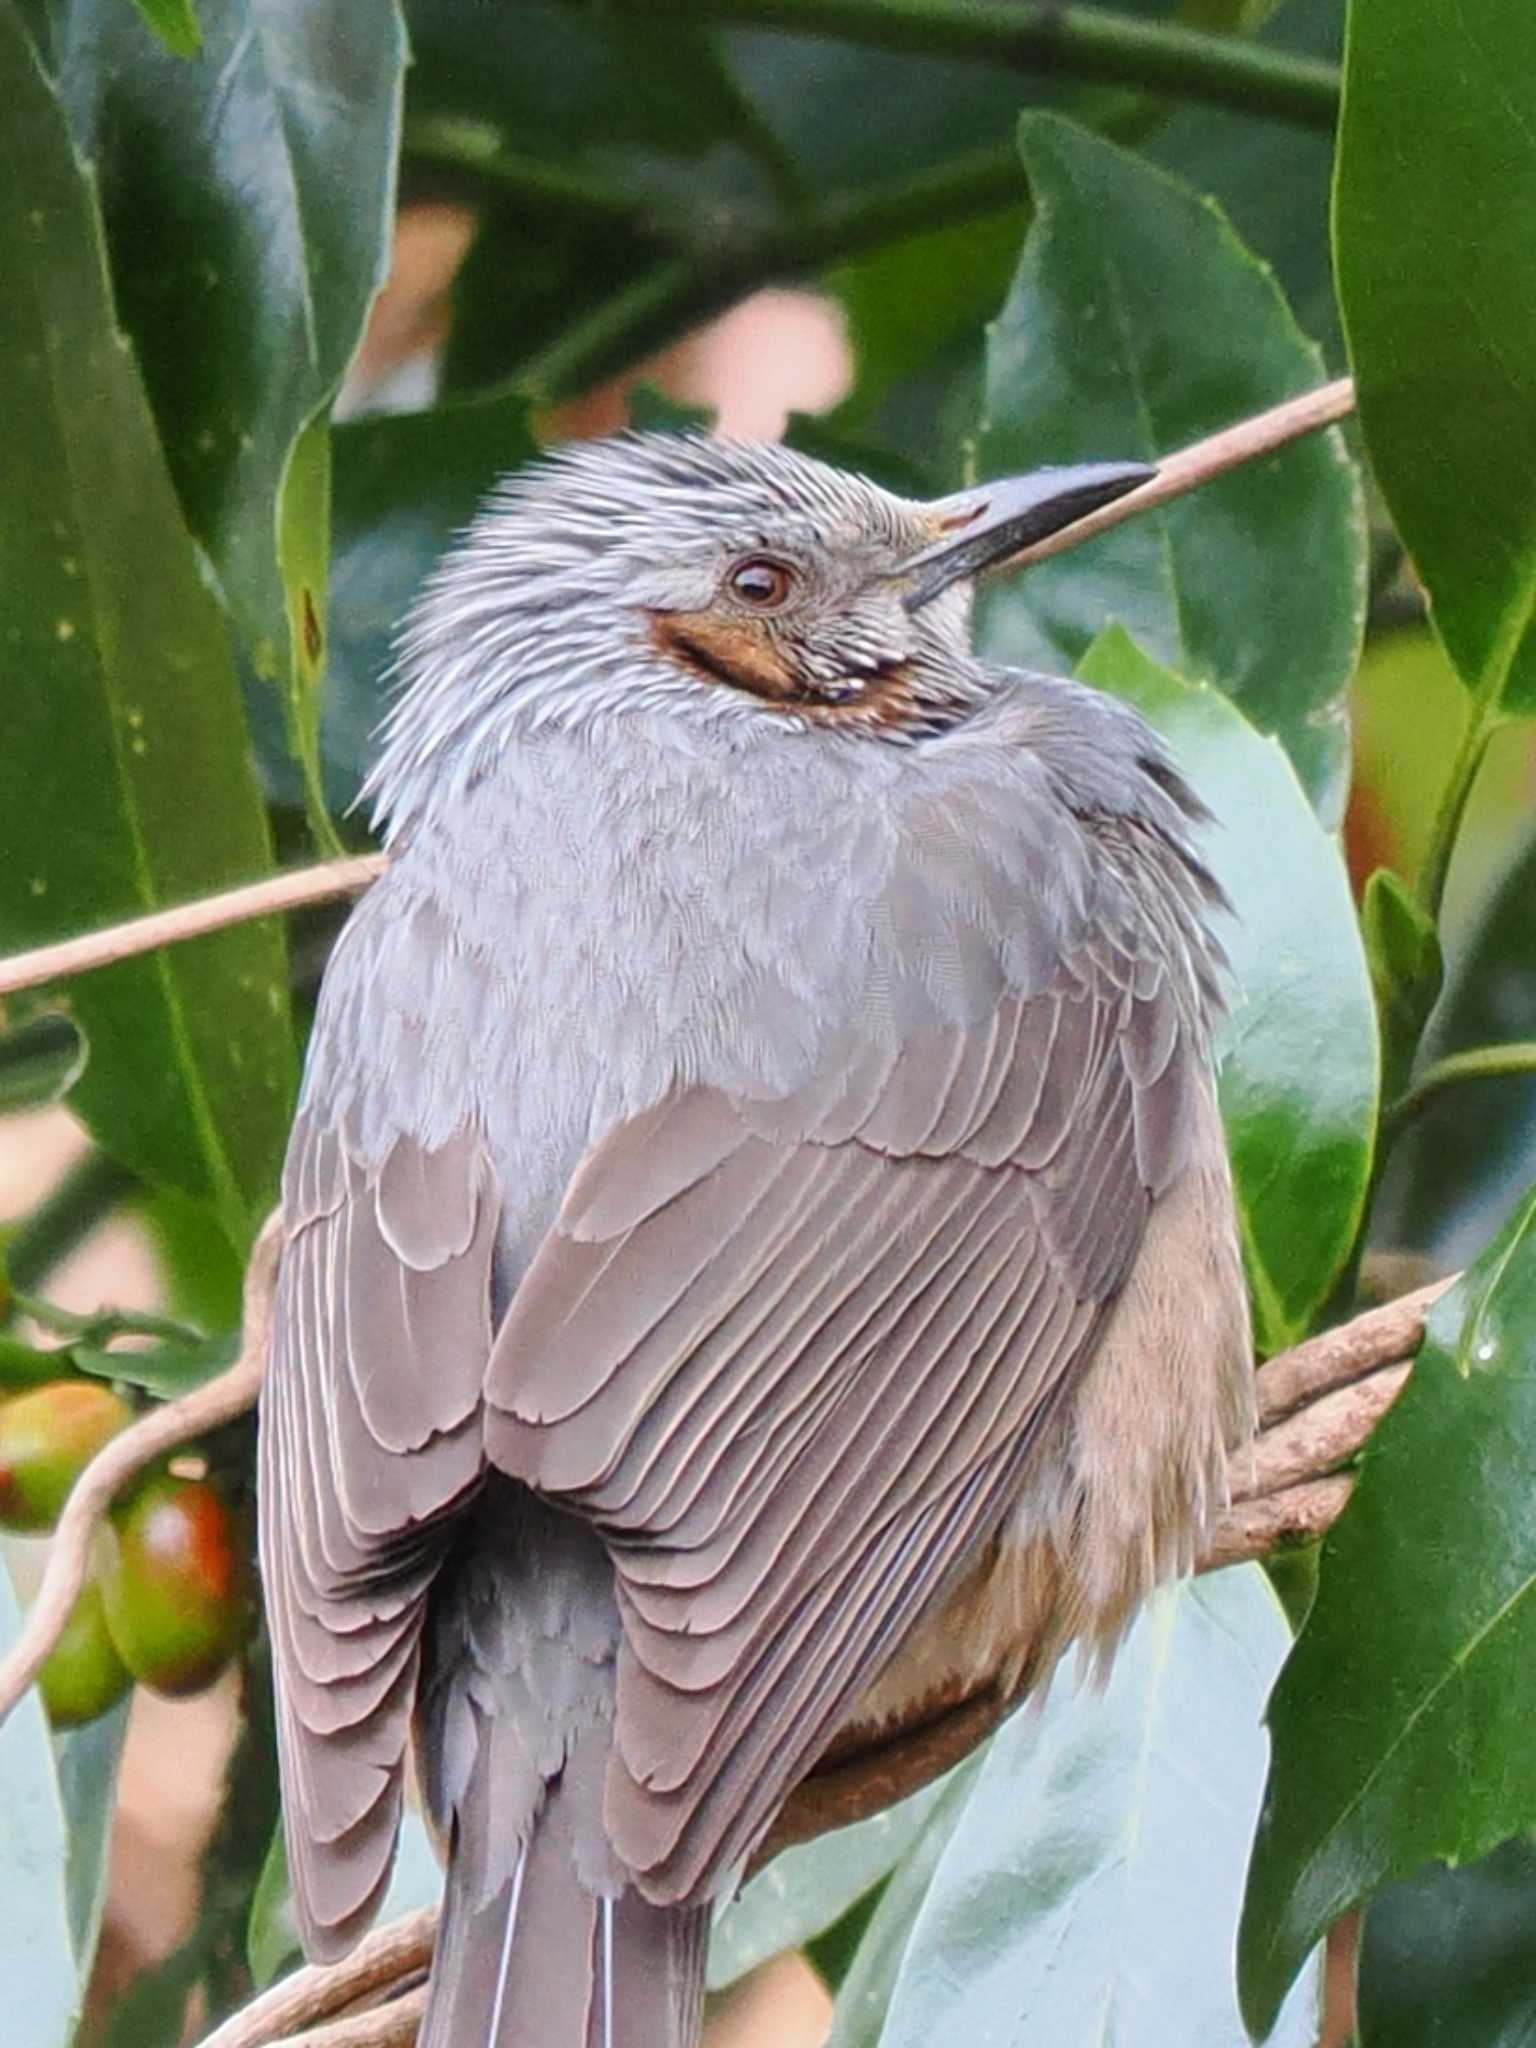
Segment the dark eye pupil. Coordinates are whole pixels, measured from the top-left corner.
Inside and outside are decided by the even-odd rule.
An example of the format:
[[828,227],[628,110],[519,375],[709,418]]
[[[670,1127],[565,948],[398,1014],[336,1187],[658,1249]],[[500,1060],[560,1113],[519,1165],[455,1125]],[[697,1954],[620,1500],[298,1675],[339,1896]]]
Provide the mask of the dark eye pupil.
[[788,580],[786,572],[776,564],[760,561],[749,561],[738,566],[732,575],[732,588],[741,599],[753,604],[772,604],[781,601],[786,593]]

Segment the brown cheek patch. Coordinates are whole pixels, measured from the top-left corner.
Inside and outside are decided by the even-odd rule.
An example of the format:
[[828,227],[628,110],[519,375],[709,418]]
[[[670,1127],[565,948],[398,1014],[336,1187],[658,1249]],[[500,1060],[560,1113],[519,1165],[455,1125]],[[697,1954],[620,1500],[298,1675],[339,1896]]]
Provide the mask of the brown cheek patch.
[[776,703],[799,702],[806,693],[765,627],[755,620],[733,618],[709,611],[652,614],[652,636],[659,650],[709,680],[740,688]]

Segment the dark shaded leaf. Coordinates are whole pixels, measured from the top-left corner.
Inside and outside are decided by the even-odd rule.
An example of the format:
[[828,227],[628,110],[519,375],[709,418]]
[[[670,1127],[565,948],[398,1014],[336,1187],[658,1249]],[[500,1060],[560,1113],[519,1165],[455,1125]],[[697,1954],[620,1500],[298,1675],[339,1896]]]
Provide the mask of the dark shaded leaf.
[[[8,488],[26,499],[28,518],[0,523],[0,695],[8,706],[5,745],[0,751],[0,933],[8,946],[62,937],[268,872],[272,858],[222,618],[199,576],[135,370],[114,323],[97,216],[56,99],[32,61],[13,9],[0,10],[0,73],[7,81],[7,115],[0,127],[0,357],[13,368],[6,457]],[[213,1203],[232,1239],[244,1240],[273,1196],[294,1078],[282,931],[263,922],[143,957],[70,983],[69,1005],[96,1053],[70,1100],[112,1157],[145,1177]],[[150,41],[128,13],[131,35]]]
[[384,689],[393,636],[410,601],[448,542],[472,519],[486,493],[500,477],[520,467],[537,452],[524,400],[508,398],[444,406],[416,414],[372,417],[336,428],[330,672],[322,740],[330,788],[340,804],[350,803],[371,757],[371,736],[385,707]]
[[[993,1738],[964,1810],[948,1835],[901,1960],[880,2041],[883,2048],[929,2048],[934,2042],[1049,2043],[1052,2048],[1169,2048],[1243,2048],[1231,1962],[1238,1884],[1262,1790],[1266,1747],[1261,1722],[1262,1699],[1291,1639],[1263,1572],[1252,1565],[1168,1589],[1153,1600],[1121,1650],[1105,1691],[1092,1692],[1080,1667],[1059,1676],[1039,1716],[1020,1712]],[[1275,2038],[1288,2048],[1313,2048],[1317,2023],[1316,1979],[1300,1985]]]
[[[1174,112],[1165,129],[1147,139],[1146,154],[1193,189],[1213,195],[1248,248],[1270,265],[1303,333],[1321,345],[1329,361],[1342,366],[1343,346],[1333,285],[1329,230],[1334,143],[1329,134],[1288,124],[1255,121],[1241,112],[1188,106]],[[1342,50],[1344,0],[1286,0],[1265,24],[1259,39],[1265,44],[1311,58],[1338,61]]]
[[[1050,116],[1026,116],[1020,131],[1035,213],[1014,287],[990,333],[981,468],[986,476],[1079,459],[1155,459],[1321,381],[1321,357],[1296,329],[1270,273],[1245,250],[1215,207],[1124,151]],[[994,658],[1052,668],[1074,663],[1108,618],[1118,618],[1156,658],[1230,696],[1260,730],[1280,738],[1326,823],[1340,820],[1349,758],[1345,692],[1358,655],[1365,590],[1364,533],[1358,483],[1337,435],[1311,437],[1028,572],[995,590],[983,610],[983,645]]]
[[1536,2035],[1536,1846],[1523,1836],[1506,1843],[1483,1860],[1453,1870],[1437,1863],[1417,1876],[1386,1888],[1367,1910],[1359,1961],[1357,1992],[1361,2048],[1529,2048]]
[[1458,1285],[1430,1311],[1426,1339],[1405,1390],[1369,1440],[1349,1505],[1325,1541],[1317,1598],[1268,1708],[1274,1747],[1270,1784],[1249,1877],[1240,1943],[1244,2011],[1257,2032],[1269,2023],[1302,1956],[1340,1913],[1388,1880],[1412,1873],[1431,1859],[1475,1859],[1536,1819],[1536,1753],[1529,1730],[1529,1676],[1536,1658],[1536,1522],[1526,1510],[1536,1472],[1536,1379],[1529,1366],[1536,1335],[1536,1196]]
[[206,550],[259,673],[281,687],[292,745],[313,772],[318,682],[324,659],[327,453],[322,413],[349,362],[390,253],[404,40],[394,0],[203,0],[201,53],[190,63],[154,43],[126,6],[97,7],[92,0],[39,0],[52,18],[54,62],[82,151],[96,162],[120,309],[134,343],[189,527]]
[[1430,1014],[1441,992],[1445,967],[1435,924],[1400,878],[1389,869],[1377,869],[1368,879],[1361,907],[1361,925],[1381,1027],[1383,1046],[1383,1090],[1389,1104],[1401,1092]]
[[1362,429],[1376,479],[1431,601],[1433,620],[1468,689],[1485,712],[1536,713],[1536,371],[1529,340],[1536,327],[1536,129],[1529,83],[1536,77],[1536,14],[1525,0],[1480,0],[1476,6],[1433,0],[1352,0],[1335,204],[1336,261],[1341,308],[1357,384]]
[[[1536,1077],[1476,1080],[1462,1083],[1426,1105],[1395,1143],[1378,1208],[1375,1232],[1383,1244],[1427,1252],[1449,1271],[1463,1265],[1486,1243],[1536,1176]],[[1536,838],[1534,833],[1514,855],[1463,946],[1423,1047],[1424,1061],[1477,1046],[1536,1037]]]
[[1258,734],[1217,690],[1189,685],[1151,661],[1117,628],[1102,635],[1080,664],[1081,677],[1134,702],[1172,746],[1181,766],[1220,821],[1202,840],[1202,851],[1235,904],[1236,919],[1222,926],[1237,994],[1223,1049],[1221,1093],[1260,1350],[1271,1353],[1302,1337],[1328,1296],[1358,1233],[1370,1171],[1378,1095],[1377,1035],[1365,958],[1337,845],[1320,827],[1280,746]]
[[[68,2048],[83,1988],[71,1930],[69,1846],[49,1735],[39,1696],[34,1687],[0,1726],[0,1905],[0,1981],[5,1987],[7,2048]],[[0,1650],[10,1647],[19,1626],[20,1614],[7,1569],[0,1558]]]
[[80,1371],[106,1380],[139,1387],[161,1399],[175,1398],[231,1366],[239,1350],[238,1332],[194,1344],[162,1343],[143,1348],[112,1348],[84,1341],[69,1346],[71,1359]]
[[77,1022],[64,1012],[49,1009],[7,1029],[0,1029],[0,1113],[36,1107],[58,1100],[78,1080],[87,1062],[86,1042]]

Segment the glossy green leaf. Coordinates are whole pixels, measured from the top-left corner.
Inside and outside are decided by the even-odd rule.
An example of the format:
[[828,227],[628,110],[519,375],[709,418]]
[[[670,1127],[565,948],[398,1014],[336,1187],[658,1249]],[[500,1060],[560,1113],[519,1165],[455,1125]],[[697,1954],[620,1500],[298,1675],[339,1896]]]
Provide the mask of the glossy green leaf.
[[[47,1727],[36,1689],[28,1693],[0,1726],[0,1928],[0,1983],[5,1986],[6,2048],[68,2048],[81,2000],[82,1984],[71,1930],[68,1835]],[[19,1609],[4,1561],[0,1556],[0,1649],[9,1647],[19,1627]]]
[[1359,2048],[1529,2048],[1536,2035],[1536,1844],[1522,1836],[1508,1842],[1482,1860],[1454,1869],[1438,1864],[1381,1892],[1367,1910],[1358,1966]]
[[[1429,1103],[1396,1139],[1382,1190],[1377,1228],[1382,1243],[1428,1252],[1449,1271],[1477,1255],[1536,1176],[1536,1076],[1466,1081]],[[1536,837],[1534,832],[1517,848],[1460,951],[1422,1052],[1425,1061],[1468,1048],[1536,1037]]]
[[1536,1819],[1536,1747],[1530,1739],[1530,1674],[1536,1667],[1536,1523],[1528,1509],[1536,1450],[1536,1197],[1531,1197],[1496,1242],[1429,1314],[1427,1336],[1406,1388],[1370,1438],[1350,1503],[1325,1541],[1319,1587],[1309,1618],[1269,1705],[1274,1750],[1270,1783],[1248,1883],[1240,1946],[1244,2009],[1256,2031],[1268,2024],[1302,1956],[1338,1915],[1386,1881],[1411,1873],[1433,1858],[1459,1861],[1481,1856]]
[[[1020,130],[1035,213],[1013,289],[990,333],[980,467],[986,476],[1079,459],[1155,459],[1321,381],[1322,359],[1296,328],[1270,273],[1245,250],[1216,207],[1126,152],[1050,116],[1026,116]],[[1326,823],[1341,817],[1349,757],[1345,692],[1358,656],[1364,597],[1364,535],[1358,483],[1337,435],[1309,437],[997,587],[984,606],[983,645],[994,659],[1055,668],[1073,664],[1108,619],[1118,618],[1156,658],[1230,696],[1260,730],[1280,738]]]
[[[1051,2048],[1169,2048],[1245,2048],[1232,1971],[1232,1942],[1241,1874],[1262,1790],[1266,1752],[1261,1716],[1264,1694],[1291,1640],[1278,1604],[1258,1567],[1244,1567],[1163,1591],[1137,1622],[1100,1694],[1074,1668],[1059,1676],[1039,1716],[1020,1712],[994,1737],[963,1812],[947,1838],[897,1971],[879,2048],[930,2048],[934,2042],[1049,2043]],[[1316,1983],[1300,1984],[1275,2038],[1287,2048],[1313,2048],[1317,2022]]]
[[135,346],[184,511],[214,570],[258,671],[281,689],[294,748],[313,772],[314,694],[324,653],[324,428],[302,439],[338,386],[390,257],[404,39],[394,0],[204,0],[201,53],[190,63],[154,43],[126,5],[101,8],[89,0],[35,0],[51,17],[53,58],[82,150],[97,163],[119,307]]
[[780,1854],[717,1914],[711,1934],[708,1980],[711,1991],[725,1987],[775,1955],[800,1946],[834,1926],[861,1899],[908,1858],[940,1812],[951,1810],[964,1795],[964,1783],[978,1766],[974,1758],[885,1811]]
[[[7,82],[6,118],[0,125],[0,358],[10,367],[6,483],[29,516],[0,522],[0,696],[8,707],[0,768],[0,935],[8,946],[55,939],[262,875],[272,862],[223,620],[199,575],[134,366],[114,323],[97,214],[57,101],[32,59],[13,8],[0,8],[0,74]],[[71,982],[67,999],[94,1052],[70,1099],[107,1152],[148,1179],[213,1202],[229,1235],[242,1240],[272,1199],[287,1125],[293,1060],[282,932],[253,923]]]
[[1370,1171],[1378,1092],[1377,1032],[1366,963],[1338,847],[1321,828],[1280,746],[1256,732],[1219,691],[1187,683],[1149,660],[1121,629],[1110,629],[1088,650],[1079,675],[1132,701],[1169,742],[1186,774],[1218,818],[1200,848],[1234,903],[1237,917],[1222,928],[1237,993],[1222,1049],[1221,1092],[1259,1346],[1270,1353],[1302,1337],[1329,1294],[1358,1232]]
[[1536,713],[1536,368],[1531,349],[1536,313],[1536,13],[1526,0],[1351,0],[1334,215],[1338,290],[1357,387],[1362,429],[1376,479],[1431,601],[1433,620],[1468,689],[1488,711]]
[[192,0],[134,0],[142,19],[171,53],[183,57],[194,57],[201,49],[201,34]]
[[77,1022],[62,1011],[47,1010],[9,1028],[0,1028],[0,1114],[39,1106],[58,1100],[79,1079],[87,1060],[86,1044]]

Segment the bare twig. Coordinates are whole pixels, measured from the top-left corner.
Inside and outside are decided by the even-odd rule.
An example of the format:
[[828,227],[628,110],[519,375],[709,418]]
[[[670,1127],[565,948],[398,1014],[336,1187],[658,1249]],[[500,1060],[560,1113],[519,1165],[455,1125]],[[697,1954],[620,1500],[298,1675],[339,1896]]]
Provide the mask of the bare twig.
[[418,1985],[386,2003],[286,2038],[283,2048],[410,2048],[416,2039],[426,2002],[426,1985]]
[[1234,1503],[1217,1520],[1196,1569],[1203,1572],[1265,1556],[1276,1549],[1321,1537],[1343,1511],[1353,1487],[1353,1475],[1343,1473],[1302,1483],[1265,1496]]
[[239,1358],[226,1371],[191,1392],[153,1410],[109,1441],[83,1470],[67,1500],[53,1538],[42,1583],[21,1630],[0,1666],[0,1721],[6,1717],[34,1679],[53,1648],[86,1581],[97,1527],[124,1485],[160,1455],[239,1416],[251,1406],[259,1388],[268,1343],[281,1223],[275,1211],[265,1224],[253,1248],[245,1280],[243,1345]]
[[[297,2029],[305,2042],[311,2038],[301,2030],[313,2029],[366,1998],[378,1996],[430,1966],[436,1930],[437,1910],[427,1907],[369,1933],[346,1959],[334,1965],[302,1967],[271,1987],[206,2037],[201,2048],[266,2048],[266,2044],[288,2040]],[[376,2011],[366,2016],[377,2020],[383,2015]]]
[[1352,379],[1341,378],[1280,404],[1190,446],[1158,463],[1156,474],[1145,484],[1011,557],[1005,567],[1016,570],[1071,549],[1130,519],[1187,493],[1234,468],[1274,452],[1286,444],[1342,420],[1352,412],[1356,400]]
[[335,860],[292,871],[75,938],[0,959],[0,997],[105,967],[163,946],[206,935],[235,924],[361,892],[384,870],[384,857],[368,855]]
[[[1257,1384],[1261,1428],[1266,1431],[1304,1404],[1383,1366],[1410,1358],[1421,1343],[1427,1310],[1455,1281],[1455,1276],[1440,1279],[1359,1315],[1304,1342],[1270,1360],[1258,1371]],[[1251,1493],[1255,1488],[1234,1488]]]
[[[109,965],[145,952],[255,918],[360,892],[383,871],[385,856],[373,855],[328,862],[278,876],[84,936],[0,959],[0,997]],[[1165,503],[1234,468],[1342,419],[1354,408],[1354,385],[1346,377],[1289,400],[1166,458],[1150,483],[1014,556],[1009,567],[1018,568],[1071,549],[1134,516]]]

